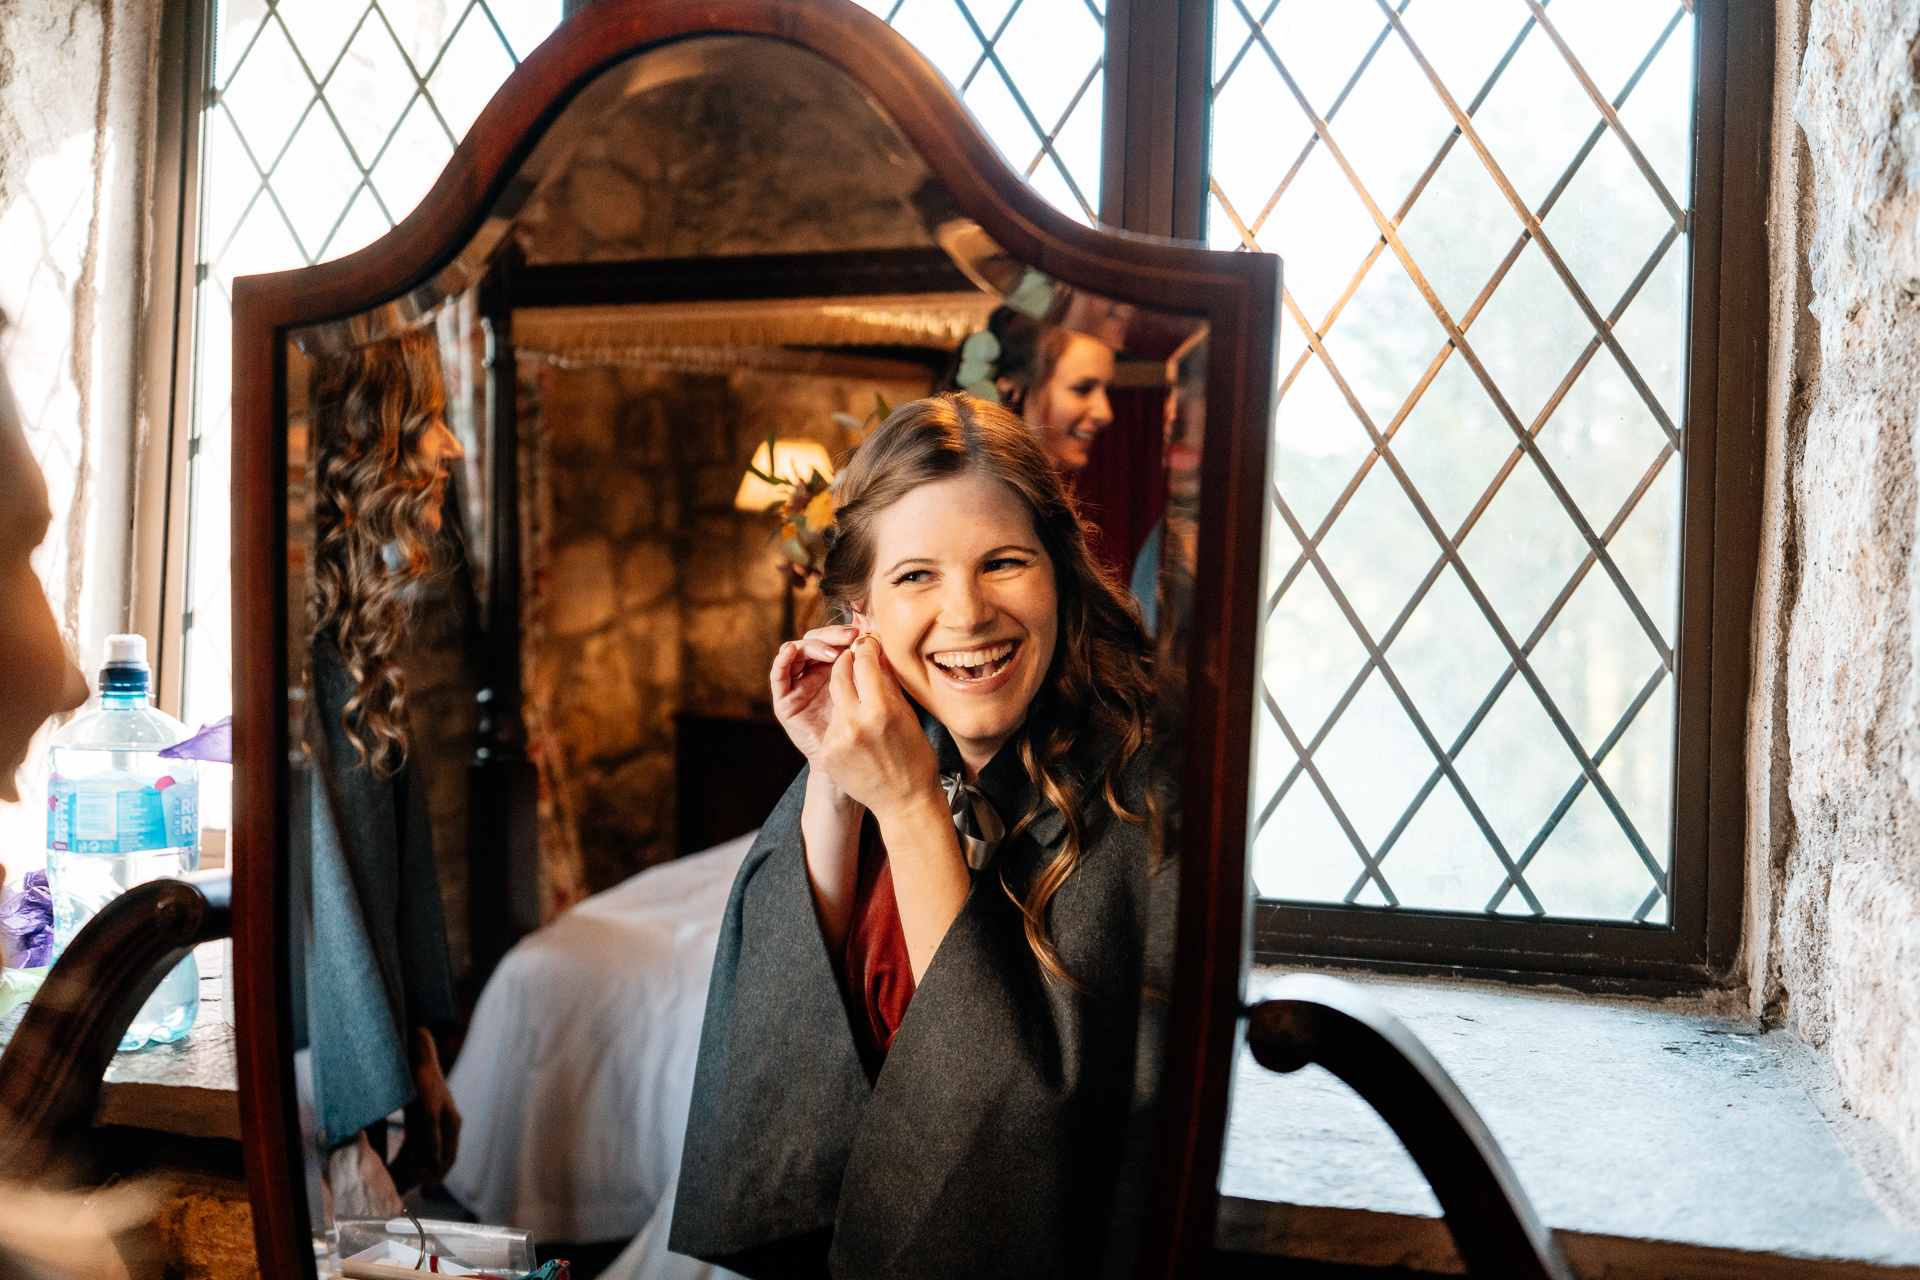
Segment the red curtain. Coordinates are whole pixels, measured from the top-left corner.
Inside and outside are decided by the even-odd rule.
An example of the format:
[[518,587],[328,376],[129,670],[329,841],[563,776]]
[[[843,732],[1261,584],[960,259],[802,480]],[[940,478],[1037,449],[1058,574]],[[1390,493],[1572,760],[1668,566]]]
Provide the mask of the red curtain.
[[1108,393],[1114,416],[1112,423],[1098,435],[1090,449],[1088,466],[1075,477],[1073,488],[1082,511],[1099,532],[1091,549],[1095,557],[1113,570],[1124,587],[1129,580],[1135,555],[1166,509],[1166,485],[1163,455],[1166,392],[1160,387],[1110,389]]

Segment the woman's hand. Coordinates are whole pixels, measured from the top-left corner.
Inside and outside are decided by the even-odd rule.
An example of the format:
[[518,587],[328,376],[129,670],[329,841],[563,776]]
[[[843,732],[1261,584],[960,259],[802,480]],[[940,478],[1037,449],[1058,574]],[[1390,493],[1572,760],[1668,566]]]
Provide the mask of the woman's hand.
[[871,810],[884,825],[893,817],[930,801],[942,803],[936,758],[912,708],[890,668],[877,638],[869,634],[858,638],[834,660],[829,681],[830,708],[816,761],[849,797]]
[[781,644],[770,673],[774,713],[794,744],[817,770],[822,768],[821,745],[831,719],[830,678],[834,663],[849,647],[859,632],[853,626],[831,626],[810,631],[799,641]]
[[432,1033],[425,1027],[415,1027],[412,1033],[411,1056],[416,1098],[406,1109],[406,1139],[396,1166],[405,1170],[410,1181],[414,1172],[429,1186],[439,1185],[456,1161],[462,1120],[442,1071]]
[[873,812],[892,868],[896,903],[914,980],[919,982],[971,890],[970,876],[941,786],[936,757],[877,640],[865,635],[835,661],[831,678],[831,718],[820,749],[823,766],[847,795]]
[[775,715],[810,765],[801,823],[806,860],[819,923],[830,954],[842,953],[850,925],[857,882],[859,839],[863,810],[836,783],[824,760],[823,746],[832,717],[831,673],[834,665],[858,634],[855,626],[830,626],[808,632],[800,641],[782,644],[770,674]]

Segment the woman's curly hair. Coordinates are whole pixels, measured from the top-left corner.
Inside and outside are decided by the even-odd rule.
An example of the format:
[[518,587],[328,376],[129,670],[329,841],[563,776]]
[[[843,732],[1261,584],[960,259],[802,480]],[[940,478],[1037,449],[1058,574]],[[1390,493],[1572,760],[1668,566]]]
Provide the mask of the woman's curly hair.
[[[1013,742],[1039,796],[1058,809],[1067,822],[1063,845],[1022,897],[1007,888],[1023,912],[1028,943],[1043,969],[1072,986],[1080,986],[1061,964],[1046,927],[1048,903],[1079,864],[1087,832],[1082,787],[1097,786],[1114,815],[1137,826],[1146,818],[1129,810],[1121,798],[1121,777],[1147,741],[1152,696],[1151,643],[1126,592],[1087,549],[1087,528],[1057,472],[1022,421],[1006,408],[963,394],[946,394],[901,405],[861,444],[844,471],[835,533],[821,585],[827,600],[844,612],[865,602],[876,559],[875,526],[880,513],[921,485],[969,473],[987,474],[1007,485],[1022,500],[1053,566],[1058,600],[1058,637],[1049,670]],[[1091,730],[1094,740],[1114,743],[1111,754],[1084,778],[1068,762],[1069,753]],[[1021,828],[1039,816],[1038,807],[1020,819]]]
[[308,411],[315,461],[315,559],[309,621],[313,640],[332,639],[355,687],[341,714],[344,730],[375,775],[388,777],[406,757],[405,676],[392,660],[406,620],[407,588],[432,569],[430,507],[439,467],[420,456],[423,439],[444,416],[445,396],[435,337],[429,330],[416,330],[316,361],[309,384]]

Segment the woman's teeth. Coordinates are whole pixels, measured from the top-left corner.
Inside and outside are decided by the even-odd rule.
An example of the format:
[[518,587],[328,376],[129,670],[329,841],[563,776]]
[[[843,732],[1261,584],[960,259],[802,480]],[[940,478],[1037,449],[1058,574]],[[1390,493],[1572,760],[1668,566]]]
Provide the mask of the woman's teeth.
[[944,651],[931,654],[929,659],[952,678],[961,681],[975,681],[987,679],[1000,673],[1009,664],[1016,645],[1012,642],[1001,643],[976,649]]

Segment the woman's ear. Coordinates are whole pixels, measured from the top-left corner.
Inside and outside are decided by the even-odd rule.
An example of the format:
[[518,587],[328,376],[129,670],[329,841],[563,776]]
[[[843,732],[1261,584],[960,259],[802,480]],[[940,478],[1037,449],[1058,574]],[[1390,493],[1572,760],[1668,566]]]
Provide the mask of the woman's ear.
[[864,612],[864,601],[859,605],[854,605],[851,609],[852,625],[859,631],[864,633],[872,630],[871,621]]

